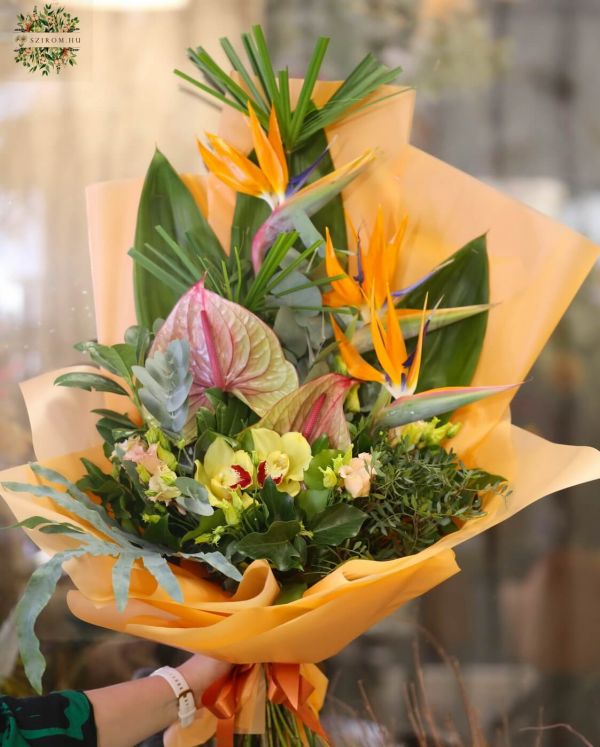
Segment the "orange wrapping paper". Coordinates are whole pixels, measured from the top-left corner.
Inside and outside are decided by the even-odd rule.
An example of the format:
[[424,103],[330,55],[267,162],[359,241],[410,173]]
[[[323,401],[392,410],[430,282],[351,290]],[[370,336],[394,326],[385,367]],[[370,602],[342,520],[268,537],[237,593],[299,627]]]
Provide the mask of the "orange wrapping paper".
[[[358,635],[406,602],[422,594],[458,571],[452,547],[508,518],[545,494],[600,477],[600,453],[591,448],[556,445],[509,424],[510,392],[465,408],[457,416],[465,425],[453,445],[467,462],[509,477],[513,491],[507,499],[496,497],[486,503],[487,514],[416,555],[385,562],[354,560],[343,565],[292,603],[272,606],[279,589],[266,561],[256,561],[248,568],[237,592],[231,596],[182,567],[173,567],[184,593],[183,605],[170,599],[141,565],[132,574],[130,601],[124,613],[117,612],[111,582],[113,559],[85,557],[68,562],[66,568],[76,587],[67,600],[73,613],[85,621],[191,651],[197,651],[237,663],[285,662],[316,663],[335,654]],[[598,248],[577,234],[407,144],[413,105],[413,93],[404,93],[363,110],[329,130],[334,160],[340,163],[376,145],[380,160],[344,192],[345,209],[355,225],[371,225],[379,203],[390,221],[406,213],[409,219],[409,235],[397,282],[407,284],[479,234],[487,232],[492,303],[487,334],[474,384],[496,384],[522,381],[598,255]],[[135,322],[130,261],[125,253],[132,243],[141,180],[96,185],[87,192],[98,337],[105,344],[119,342],[127,325]],[[82,409],[101,406],[92,396],[52,387],[53,373],[26,383],[23,388],[34,431],[36,454],[40,462],[75,480],[81,475],[80,454],[72,451],[85,445],[85,456],[100,464],[105,461],[91,421],[81,418]],[[221,183],[192,176],[185,178],[218,235],[226,241],[235,196]],[[171,729],[168,744],[189,747],[214,732],[215,718],[203,708],[191,730]],[[6,492],[3,496],[18,520],[41,513],[50,516],[64,512],[31,496]],[[239,146],[248,145],[246,126],[237,112],[225,112],[221,134]],[[65,548],[72,540],[31,530],[27,534],[49,554]],[[2,473],[2,481],[38,482],[31,470],[25,465]],[[333,84],[320,84],[316,97],[328,96]],[[45,416],[61,407],[62,417],[45,422]],[[249,702],[244,713],[256,713],[256,703]]]

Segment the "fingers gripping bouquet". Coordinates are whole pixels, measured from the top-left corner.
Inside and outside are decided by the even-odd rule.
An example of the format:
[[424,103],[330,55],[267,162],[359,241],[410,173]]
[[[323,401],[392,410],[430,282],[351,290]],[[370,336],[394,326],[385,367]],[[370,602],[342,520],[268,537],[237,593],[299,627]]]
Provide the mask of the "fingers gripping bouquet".
[[[550,492],[600,476],[600,460],[595,450],[553,445],[510,425],[507,410],[512,396],[598,254],[586,240],[407,145],[413,94],[388,86],[398,75],[367,56],[341,85],[316,82],[328,40],[320,39],[303,81],[290,81],[286,70],[274,73],[260,27],[243,39],[251,67],[248,71],[227,39],[222,44],[236,75],[229,77],[202,48],[189,53],[208,83],[182,76],[225,105],[221,130],[198,143],[209,177],[178,176],[162,154],[155,154],[140,195],[137,183],[104,184],[90,192],[90,227],[99,341],[78,344],[96,366],[62,371],[51,388],[47,375],[24,385],[39,462],[4,474],[5,498],[20,524],[52,558],[36,572],[19,606],[19,638],[28,676],[39,690],[44,664],[33,627],[64,566],[76,586],[68,602],[75,616],[98,625],[224,659],[240,666],[206,692],[194,725],[168,731],[166,744],[194,745],[217,735],[222,744],[327,744],[318,716],[327,682],[315,664],[332,655],[378,620],[458,571],[452,548]],[[96,430],[92,436],[78,389],[85,389]],[[138,202],[134,247],[126,258]]]

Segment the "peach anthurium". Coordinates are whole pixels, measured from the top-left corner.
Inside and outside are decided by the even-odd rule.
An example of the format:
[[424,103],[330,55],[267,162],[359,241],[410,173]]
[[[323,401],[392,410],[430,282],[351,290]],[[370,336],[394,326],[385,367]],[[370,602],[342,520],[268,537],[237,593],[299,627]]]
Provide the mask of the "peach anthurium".
[[307,382],[291,393],[281,398],[261,419],[255,428],[259,427],[273,430],[280,434],[295,431],[300,432],[310,444],[322,436],[327,436],[332,448],[347,449],[351,442],[347,422],[344,415],[344,403],[349,392],[355,383],[352,379],[336,373],[328,373]]

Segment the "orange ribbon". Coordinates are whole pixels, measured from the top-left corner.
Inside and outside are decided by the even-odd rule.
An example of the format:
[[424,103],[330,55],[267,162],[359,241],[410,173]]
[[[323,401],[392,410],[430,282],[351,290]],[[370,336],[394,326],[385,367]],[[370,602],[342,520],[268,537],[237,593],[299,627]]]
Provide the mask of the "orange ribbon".
[[329,740],[321,724],[317,714],[310,705],[309,698],[315,690],[315,686],[301,674],[301,664],[279,664],[266,664],[266,669],[268,684],[268,698],[274,705],[282,705],[287,708],[305,725],[313,732],[317,734],[329,745]]
[[[320,722],[315,707],[308,701],[317,688],[302,672],[302,664],[265,664],[264,668],[267,681],[267,698],[275,705],[280,705],[288,709],[298,721],[322,738],[328,746],[329,740]],[[202,705],[210,711],[217,719],[217,729],[216,734],[218,747],[233,747],[236,717],[248,696],[248,688],[256,672],[255,668],[262,665],[241,665],[235,667],[227,674],[212,684],[202,695]]]
[[241,708],[244,692],[255,665],[241,665],[235,667],[229,672],[206,689],[202,697],[202,704],[218,718],[216,735],[218,747],[234,747],[234,729],[236,715]]

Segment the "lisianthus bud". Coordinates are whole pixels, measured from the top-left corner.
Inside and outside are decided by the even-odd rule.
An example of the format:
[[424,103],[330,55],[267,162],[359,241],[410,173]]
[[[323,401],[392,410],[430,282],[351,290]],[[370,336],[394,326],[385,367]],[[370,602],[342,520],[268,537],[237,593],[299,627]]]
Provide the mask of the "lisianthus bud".
[[373,470],[371,465],[372,459],[371,454],[362,452],[356,457],[351,459],[349,463],[339,468],[339,475],[344,479],[344,487],[353,498],[366,497],[369,495]]

